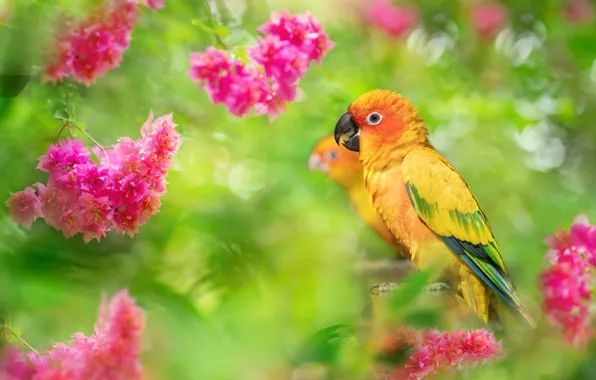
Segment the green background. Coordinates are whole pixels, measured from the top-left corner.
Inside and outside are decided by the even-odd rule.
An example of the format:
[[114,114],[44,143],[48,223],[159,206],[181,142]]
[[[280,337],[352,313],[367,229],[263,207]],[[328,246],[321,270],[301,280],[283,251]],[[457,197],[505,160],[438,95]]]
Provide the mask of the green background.
[[[467,180],[492,225],[517,287],[538,320],[541,312],[537,274],[545,267],[543,239],[558,228],[567,228],[580,211],[596,219],[596,203],[593,198],[596,151],[596,22],[574,23],[564,18],[565,1],[507,1],[511,27],[496,38],[482,39],[475,35],[468,17],[470,1],[422,1],[418,4],[425,32],[392,40],[358,16],[356,1],[215,1],[209,10],[202,1],[166,0],[166,8],[155,12],[145,9],[121,64],[88,88],[78,86],[72,103],[78,120],[95,139],[109,146],[121,136],[136,137],[151,108],[158,115],[172,112],[184,140],[170,173],[160,213],[154,216],[133,239],[110,232],[103,241],[84,244],[80,236],[68,239],[39,219],[28,232],[11,222],[4,207],[0,208],[0,306],[4,319],[20,329],[24,338],[41,351],[57,341],[66,341],[74,331],[91,332],[102,290],[110,293],[127,286],[147,314],[143,356],[148,379],[288,379],[296,361],[325,357],[332,363],[329,375],[339,379],[365,378],[371,359],[370,353],[340,339],[322,348],[323,354],[298,354],[313,333],[334,324],[357,326],[368,301],[366,284],[354,275],[354,264],[366,256],[391,257],[391,250],[357,218],[341,189],[321,173],[308,172],[307,160],[314,143],[333,130],[337,120],[357,96],[373,88],[387,88],[404,94],[417,106],[430,129],[433,142]],[[312,11],[336,45],[319,66],[314,63],[300,85],[305,96],[272,124],[264,117],[237,118],[211,103],[207,94],[187,78],[189,52],[200,51],[215,43],[215,37],[197,24],[213,26],[230,47],[251,46],[257,34],[255,27],[268,19],[270,12],[286,9],[296,13]],[[20,1],[11,24],[0,25],[2,92],[0,103],[0,200],[47,176],[34,168],[62,125],[55,117],[65,86],[42,85],[36,71],[60,10],[85,15],[93,1]],[[585,354],[558,343],[556,334],[544,326],[531,339],[503,341],[510,355],[498,363],[473,369],[461,376],[472,379],[533,379],[594,378],[596,373]],[[28,73],[33,65],[33,77],[23,90],[14,74]],[[442,311],[436,308],[420,324],[439,320]],[[408,307],[395,301],[396,315]],[[358,339],[366,347],[367,336]]]

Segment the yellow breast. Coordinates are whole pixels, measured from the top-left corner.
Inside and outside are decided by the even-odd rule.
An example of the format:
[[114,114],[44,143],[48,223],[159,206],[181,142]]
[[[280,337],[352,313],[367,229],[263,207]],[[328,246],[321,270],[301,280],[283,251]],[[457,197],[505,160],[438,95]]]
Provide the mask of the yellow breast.
[[451,267],[458,264],[458,261],[447,247],[426,225],[419,217],[410,203],[402,177],[401,166],[397,165],[381,172],[369,171],[365,172],[366,185],[372,196],[374,206],[390,231],[398,241],[408,247],[410,251],[410,258],[416,267],[421,269],[434,265],[442,267]]

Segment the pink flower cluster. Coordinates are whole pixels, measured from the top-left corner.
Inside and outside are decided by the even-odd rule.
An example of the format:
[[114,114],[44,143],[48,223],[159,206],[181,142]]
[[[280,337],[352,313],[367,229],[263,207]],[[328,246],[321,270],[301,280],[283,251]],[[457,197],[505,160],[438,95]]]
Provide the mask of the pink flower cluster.
[[404,364],[390,370],[388,378],[393,380],[412,379],[419,379],[440,371],[462,365],[469,365],[478,364],[498,357],[502,352],[501,343],[496,341],[494,334],[484,329],[473,330],[468,332],[460,330],[445,332],[429,329],[418,331],[411,328],[400,328],[395,332],[384,337],[380,347],[382,354],[389,355],[407,349],[413,349],[412,353]]
[[47,224],[63,232],[66,238],[82,232],[85,243],[94,238],[98,240],[111,228],[132,236],[137,233],[140,226],[147,222],[150,217],[158,212],[161,203],[160,198],[165,192],[167,173],[173,162],[173,157],[180,145],[180,135],[175,129],[171,114],[161,116],[154,121],[152,112],[141,129],[142,137],[136,141],[126,137],[122,138],[113,147],[102,152],[95,148],[95,154],[100,157],[100,165],[91,160],[89,151],[81,140],[63,140],[57,145],[51,145],[46,154],[40,157],[38,168],[49,173],[48,184],[34,184],[37,189],[37,195],[31,187],[13,194],[6,202],[11,218],[28,229],[36,218],[43,217]]
[[98,322],[95,327],[95,334],[87,337],[81,333],[76,333],[70,346],[60,342],[41,356],[31,353],[23,356],[17,346],[7,346],[0,361],[0,378],[7,380],[124,380],[142,379],[142,367],[140,363],[140,352],[142,347],[141,336],[144,326],[144,320],[143,311],[136,304],[126,291],[121,291],[112,298],[108,305],[102,304]]
[[561,328],[564,337],[570,344],[583,345],[593,334],[590,313],[592,273],[592,267],[596,265],[596,226],[590,224],[586,216],[580,214],[573,223],[569,232],[561,230],[545,240],[549,247],[547,259],[553,264],[541,274],[541,283],[544,300],[543,306],[548,319],[552,324]]
[[136,18],[138,10],[137,0],[111,0],[108,4],[104,5],[84,19],[78,21],[72,20],[64,20],[64,27],[58,30],[55,37],[55,48],[48,60],[44,72],[43,81],[59,82],[68,76],[87,85],[93,84],[97,78],[119,65],[122,59],[123,52],[128,49],[132,31],[136,23]]
[[388,0],[375,0],[368,5],[366,10],[366,20],[374,27],[383,31],[392,38],[399,38],[414,27],[418,23],[419,15],[415,6],[406,4],[399,6],[394,4]]
[[257,29],[265,35],[259,39],[259,44],[248,51],[251,61],[247,64],[235,59],[226,52],[210,47],[203,53],[191,53],[189,77],[207,91],[215,104],[226,104],[230,113],[239,117],[247,115],[254,107],[256,114],[269,114],[270,119],[274,119],[285,110],[285,103],[295,100],[298,85],[312,61],[320,62],[334,45],[328,38],[318,20],[310,14],[292,15],[287,12],[280,14],[272,13],[271,20]]
[[472,7],[470,15],[470,20],[473,28],[477,35],[483,38],[488,38],[494,36],[494,34],[503,28],[509,17],[507,9],[502,4],[498,3],[489,2],[487,3],[482,3],[474,5]]
[[[42,82],[50,81],[54,83],[61,81],[67,76],[88,86],[94,83],[98,77],[102,76],[120,64],[124,53],[129,47],[132,32],[136,24],[138,11],[138,0],[108,0],[110,1],[82,20],[73,20],[66,18],[62,21],[63,26],[57,30],[55,37],[55,46],[49,57],[43,72]],[[143,0],[143,4],[154,10],[164,7],[164,0]]]

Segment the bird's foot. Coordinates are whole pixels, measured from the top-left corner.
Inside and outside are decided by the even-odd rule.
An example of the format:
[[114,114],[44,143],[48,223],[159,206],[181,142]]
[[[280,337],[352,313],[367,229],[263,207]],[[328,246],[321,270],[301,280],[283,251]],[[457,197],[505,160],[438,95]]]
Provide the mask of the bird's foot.
[[[394,282],[390,282],[386,283],[376,284],[369,289],[370,294],[380,296],[387,296],[393,293],[398,290],[401,284]],[[440,295],[440,293],[452,291],[452,288],[447,284],[443,282],[434,282],[425,286],[422,290],[423,291],[431,293],[434,295]]]
[[394,292],[399,288],[400,284],[395,282],[387,282],[389,283],[374,284],[369,290],[372,295],[384,296],[390,294]]

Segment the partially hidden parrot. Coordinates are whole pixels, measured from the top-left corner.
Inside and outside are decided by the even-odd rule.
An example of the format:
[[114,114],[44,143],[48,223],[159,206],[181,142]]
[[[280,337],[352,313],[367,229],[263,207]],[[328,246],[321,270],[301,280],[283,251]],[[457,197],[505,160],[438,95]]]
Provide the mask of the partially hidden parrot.
[[373,90],[362,95],[354,101],[337,123],[334,132],[335,141],[350,150],[359,153],[365,185],[372,197],[374,207],[398,242],[408,247],[411,261],[420,270],[438,268],[441,280],[446,282],[473,310],[486,325],[489,321],[499,323],[502,319],[502,311],[507,309],[526,320],[531,327],[535,325],[514,287],[493,232],[486,217],[464,179],[448,161],[434,149],[428,139],[428,131],[416,108],[402,95],[386,90]]
[[357,153],[338,146],[336,143],[333,135],[328,135],[322,139],[316,144],[311,153],[308,164],[311,171],[318,170],[324,173],[343,188],[346,192],[350,201],[354,207],[356,212],[361,219],[402,256],[407,256],[407,249],[405,245],[397,241],[388,229],[373,206],[371,196],[365,186],[361,164]]

